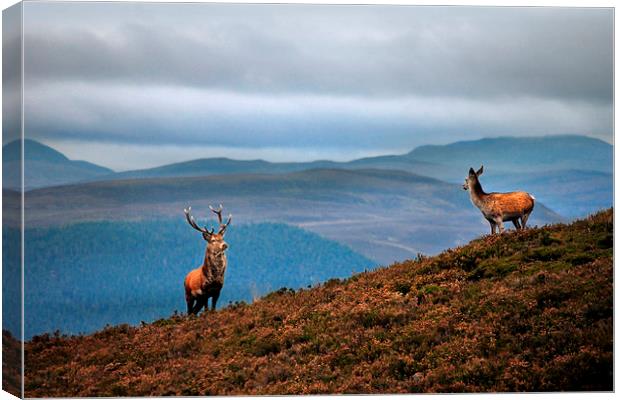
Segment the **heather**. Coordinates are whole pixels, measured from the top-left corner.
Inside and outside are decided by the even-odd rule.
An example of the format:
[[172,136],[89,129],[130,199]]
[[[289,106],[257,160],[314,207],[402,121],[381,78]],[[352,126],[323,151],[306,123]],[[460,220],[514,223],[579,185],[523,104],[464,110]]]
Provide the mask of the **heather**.
[[26,397],[79,396],[278,394],[559,391],[611,391],[613,387],[613,211],[608,210],[568,225],[561,224],[484,237],[432,257],[421,257],[340,280],[334,279],[313,287],[295,290],[282,288],[249,305],[240,301],[218,311],[191,317],[176,315],[137,327],[126,325],[110,327],[88,336],[40,335],[26,343]]
[[21,392],[21,366],[21,351],[20,342],[13,337],[9,332],[3,330],[2,335],[2,390],[10,393],[20,398]]

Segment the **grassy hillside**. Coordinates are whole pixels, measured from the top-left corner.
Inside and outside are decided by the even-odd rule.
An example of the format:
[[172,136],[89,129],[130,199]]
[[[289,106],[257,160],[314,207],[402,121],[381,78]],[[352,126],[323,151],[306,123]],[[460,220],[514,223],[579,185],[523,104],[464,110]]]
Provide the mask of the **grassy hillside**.
[[2,335],[2,390],[10,393],[17,397],[22,397],[21,392],[22,385],[21,352],[20,342],[13,337],[8,331],[3,330]]
[[583,221],[477,239],[465,246],[446,251],[437,256],[399,263],[387,268],[356,275],[344,281],[332,280],[308,290],[280,290],[251,305],[236,304],[217,312],[190,318],[176,316],[137,328],[118,326],[84,337],[39,336],[26,344],[26,397],[75,396],[342,393],[360,393],[612,390],[613,216],[611,209]]

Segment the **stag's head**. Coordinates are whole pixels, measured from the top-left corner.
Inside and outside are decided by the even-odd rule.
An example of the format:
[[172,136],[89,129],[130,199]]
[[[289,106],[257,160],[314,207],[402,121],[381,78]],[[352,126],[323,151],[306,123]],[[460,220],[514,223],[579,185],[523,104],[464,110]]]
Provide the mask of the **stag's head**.
[[215,255],[222,255],[229,245],[224,241],[224,237],[226,230],[232,219],[232,215],[230,213],[225,224],[221,216],[223,206],[220,204],[218,210],[209,205],[210,210],[217,215],[219,226],[217,233],[216,233],[214,228],[208,231],[207,227],[201,228],[203,227],[198,226],[194,218],[191,214],[191,206],[184,210],[185,216],[190,226],[202,233],[203,238],[208,244],[208,248],[209,252]]
[[467,190],[472,186],[478,183],[478,178],[483,172],[483,167],[482,165],[478,171],[474,171],[473,167],[469,169],[468,177],[466,178],[464,183],[463,186],[463,190]]

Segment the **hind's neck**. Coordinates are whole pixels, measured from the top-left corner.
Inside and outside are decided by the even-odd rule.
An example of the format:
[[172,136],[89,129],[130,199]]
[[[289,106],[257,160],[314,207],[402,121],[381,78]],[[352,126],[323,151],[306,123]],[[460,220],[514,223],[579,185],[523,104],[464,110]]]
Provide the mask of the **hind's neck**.
[[487,195],[484,191],[479,181],[475,180],[476,181],[469,184],[469,189],[471,201],[478,207],[480,207],[484,201]]

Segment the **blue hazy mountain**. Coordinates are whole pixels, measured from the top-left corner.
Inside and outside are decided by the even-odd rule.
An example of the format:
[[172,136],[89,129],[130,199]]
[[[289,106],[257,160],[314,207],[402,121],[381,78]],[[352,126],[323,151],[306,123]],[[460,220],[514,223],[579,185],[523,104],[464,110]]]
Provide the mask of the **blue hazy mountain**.
[[601,140],[584,136],[567,135],[525,138],[503,137],[458,142],[446,145],[431,145],[421,146],[404,155],[392,155],[364,158],[346,162],[323,161],[304,162],[274,163],[261,160],[234,160],[226,158],[206,158],[171,164],[153,168],[116,173],[110,176],[103,176],[102,179],[130,179],[152,177],[196,176],[245,173],[283,173],[320,168],[363,169],[373,168],[402,170],[451,182],[460,182],[463,174],[471,166],[486,164],[499,173],[515,173],[531,171],[572,169],[611,173],[613,168],[613,146]]
[[[24,143],[24,164],[25,172],[24,181],[26,189],[59,185],[93,179],[95,177],[109,174],[114,171],[86,161],[71,160],[56,150],[37,141],[26,139]],[[15,140],[3,146],[3,187],[17,189],[21,184],[20,170],[21,166],[21,141]]]
[[441,165],[404,158],[400,156],[381,156],[355,160],[348,162],[338,162],[326,160],[320,160],[309,162],[270,162],[262,160],[236,160],[228,158],[205,158],[176,163],[153,168],[115,173],[107,176],[100,176],[97,180],[120,179],[131,179],[169,177],[184,177],[235,174],[243,174],[254,173],[263,174],[288,173],[314,169],[365,169],[372,168],[405,170],[411,172],[415,171],[420,175],[441,169]]
[[[27,244],[25,251],[26,267],[24,285],[27,294],[25,301],[25,336],[29,337],[34,334],[59,329],[64,332],[88,332],[102,328],[107,324],[129,323],[134,324],[169,316],[176,310],[185,312],[183,281],[185,274],[202,263],[206,244],[200,234],[192,229],[182,217],[172,220],[84,223],[46,229],[27,229],[25,233]],[[225,284],[218,304],[225,307],[229,302],[242,301],[249,302],[281,287],[300,288],[334,278],[345,278],[356,272],[374,268],[377,264],[340,244],[299,228],[283,224],[263,223],[259,224],[231,224],[225,237],[230,246],[227,252],[229,264],[225,276]],[[8,240],[20,235],[12,235],[5,229],[3,239]]]
[[[313,163],[271,163],[263,161],[243,161],[217,159],[197,160],[149,170],[154,176],[163,170],[172,177],[128,178],[119,174],[106,175],[107,180],[31,190],[26,198],[26,224],[58,225],[80,221],[103,220],[148,219],[177,215],[189,202],[206,209],[209,202],[226,204],[234,214],[248,221],[275,221],[298,225],[348,245],[370,258],[386,263],[414,256],[418,252],[433,253],[443,248],[454,246],[485,232],[487,228],[478,211],[470,203],[467,193],[460,188],[470,164],[458,165],[454,163],[474,161],[466,158],[458,161],[457,154],[481,141],[490,150],[486,140],[435,147],[431,151],[434,161],[414,161],[412,155],[372,157],[340,164],[324,161]],[[559,170],[567,163],[555,149],[547,159],[539,152],[538,168],[533,160],[528,167],[515,167],[506,171],[501,165],[514,165],[518,161],[502,160],[485,164],[485,172],[481,180],[487,192],[521,190],[531,192],[539,200],[531,222],[541,224],[586,215],[613,204],[611,172],[579,169]],[[525,141],[524,147],[556,140],[566,144],[569,161],[595,167],[574,151],[573,143],[584,143],[584,148],[598,149],[601,159],[608,159],[612,146],[596,139],[568,136],[531,139],[492,139],[490,143],[519,143]],[[217,167],[215,175],[197,167],[185,168],[194,164]],[[302,169],[324,164],[338,164],[339,168]],[[447,151],[443,165],[433,162],[441,160],[438,148]],[[422,176],[443,175],[445,181]],[[389,227],[387,235],[376,227]],[[293,167],[301,171],[283,172]],[[190,175],[179,180],[179,173]],[[269,171],[273,173],[257,173],[257,170]],[[594,157],[589,149],[587,158]],[[197,170],[200,176],[190,176]],[[598,166],[603,170],[607,162]]]
[[435,145],[421,146],[404,155],[392,155],[364,158],[346,162],[320,161],[304,163],[272,163],[261,160],[243,161],[220,158],[200,159],[148,169],[119,173],[108,176],[101,176],[100,179],[132,179],[161,177],[202,176],[247,173],[287,173],[317,168],[360,169],[380,169],[401,170],[458,184],[463,181],[470,167],[487,166],[484,178],[492,191],[528,190],[552,209],[567,217],[579,217],[612,205],[613,146],[598,139],[582,136],[562,135],[524,138],[502,137],[458,142],[446,145]]
[[530,191],[545,204],[566,217],[580,217],[612,205],[613,146],[601,140],[584,136],[562,135],[552,136],[518,138],[514,137],[502,137],[458,142],[446,145],[435,145],[421,146],[404,155],[392,155],[364,158],[346,162],[321,161],[297,163],[273,163],[261,160],[242,161],[223,158],[200,159],[167,165],[155,168],[125,172],[102,176],[96,179],[133,179],[167,177],[184,177],[235,174],[280,174],[319,168],[356,170],[365,169],[379,169],[400,170],[453,183],[462,183],[469,168],[485,165],[484,181],[489,191],[504,191],[523,190]]
[[[41,187],[80,181],[129,179],[163,177],[199,176],[253,173],[286,173],[320,168],[363,169],[396,169],[452,182],[460,182],[465,171],[471,166],[486,164],[489,172],[503,175],[537,171],[577,170],[613,173],[613,146],[601,140],[584,136],[568,135],[527,138],[503,137],[458,142],[446,145],[429,145],[421,146],[406,154],[362,158],[347,162],[321,160],[310,162],[298,162],[277,163],[260,160],[235,160],[227,158],[205,158],[176,163],[153,168],[114,173],[109,169],[84,161],[74,161],[48,146],[32,140],[26,140],[25,158],[27,162],[26,183],[29,188]],[[14,141],[4,146],[3,153],[5,163],[19,162],[19,141]],[[5,167],[5,175],[12,169]],[[7,187],[17,187],[12,184]]]
[[[463,141],[445,145],[434,145],[420,146],[404,156],[413,160],[461,167],[477,167],[482,164],[490,165],[494,171],[517,174],[521,172],[561,170],[578,170],[595,171],[613,173],[613,146],[601,140],[585,136],[569,135],[529,137],[522,138],[508,137],[488,138],[471,141]],[[448,177],[444,176],[443,179],[451,181]]]

